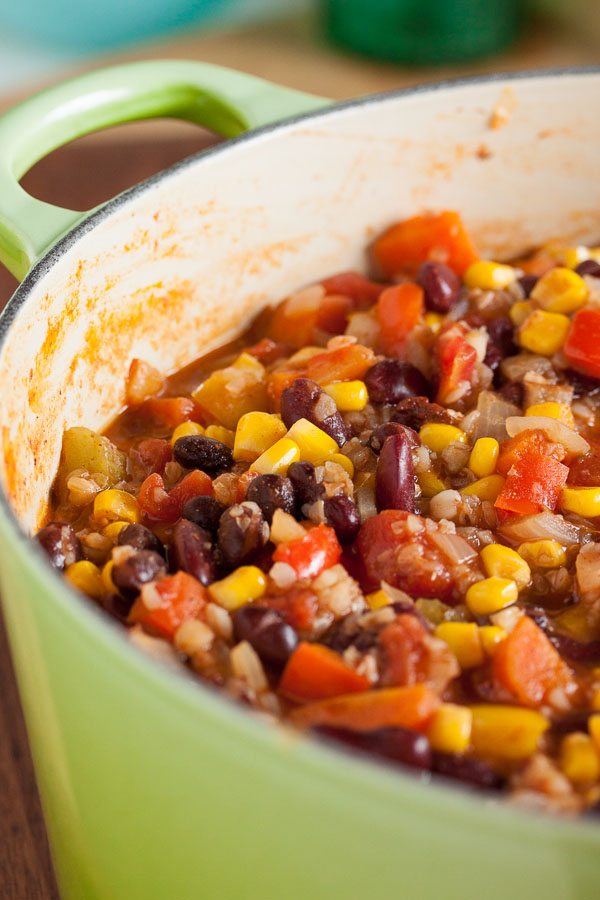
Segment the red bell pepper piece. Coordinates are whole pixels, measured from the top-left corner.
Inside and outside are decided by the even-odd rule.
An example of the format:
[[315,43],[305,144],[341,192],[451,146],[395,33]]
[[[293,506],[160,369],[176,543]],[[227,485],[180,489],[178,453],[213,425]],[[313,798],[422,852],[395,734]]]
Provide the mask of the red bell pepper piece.
[[146,606],[141,596],[137,598],[129,614],[128,622],[142,624],[161,636],[172,639],[179,626],[189,619],[201,617],[207,602],[207,596],[204,588],[194,577],[180,570],[175,575],[167,576],[154,583],[153,587],[161,599],[160,606],[150,609]]
[[563,350],[565,356],[573,366],[596,378],[600,378],[600,310],[584,308],[578,311],[575,316]]
[[423,290],[417,285],[407,282],[399,285],[387,288],[381,293],[378,301],[377,314],[380,327],[380,340],[383,351],[389,356],[399,356],[403,354],[406,340],[411,331],[418,323],[423,312],[424,304]]
[[390,278],[402,274],[415,275],[421,263],[430,260],[440,261],[452,269],[461,276],[469,266],[478,259],[470,237],[465,229],[460,217],[456,212],[446,211],[436,215],[417,216],[394,225],[375,242],[373,250],[375,257],[385,277]]
[[283,562],[291,566],[296,572],[299,578],[313,578],[317,576],[324,570],[336,564],[341,556],[342,551],[333,529],[322,524],[309,530],[303,537],[279,545],[273,555],[274,562]]
[[360,674],[345,664],[339,654],[324,645],[301,642],[288,660],[279,685],[279,691],[294,700],[301,702],[309,702],[367,690],[371,686],[368,678]]
[[553,511],[556,507],[569,473],[569,468],[553,458],[531,453],[518,460],[509,471],[506,481],[494,504],[496,509],[518,515],[529,515],[547,508]]
[[371,690],[324,700],[301,707],[293,711],[290,718],[297,726],[306,728],[321,725],[344,727],[362,731],[374,730],[387,727],[401,727],[424,732],[441,701],[436,693],[421,683],[412,686],[396,687],[378,690]]

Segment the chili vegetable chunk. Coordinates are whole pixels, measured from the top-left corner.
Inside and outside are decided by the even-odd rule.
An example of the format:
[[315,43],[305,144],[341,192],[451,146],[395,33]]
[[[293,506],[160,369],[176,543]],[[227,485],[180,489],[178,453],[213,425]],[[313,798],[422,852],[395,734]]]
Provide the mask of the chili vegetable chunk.
[[183,667],[264,716],[284,721],[314,738],[380,760],[506,795],[509,802],[555,813],[597,815],[600,805],[600,249],[552,244],[512,263],[480,256],[457,211],[437,211],[390,225],[371,246],[372,273],[325,272],[322,282],[300,286],[269,311],[240,340],[168,378],[139,358],[124,373],[127,407],[103,436],[80,422],[67,429],[52,498],[52,516],[37,535],[37,545],[73,589],[117,619],[132,642]]

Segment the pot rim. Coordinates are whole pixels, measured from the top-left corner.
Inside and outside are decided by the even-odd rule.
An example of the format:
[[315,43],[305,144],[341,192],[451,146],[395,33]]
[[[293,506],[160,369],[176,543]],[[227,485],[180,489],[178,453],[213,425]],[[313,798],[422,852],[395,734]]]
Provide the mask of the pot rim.
[[[531,840],[533,828],[540,839],[597,844],[600,840],[600,827],[589,819],[568,820],[555,815],[511,807],[497,794],[464,785],[436,776],[431,780],[419,777],[418,771],[372,759],[333,742],[308,738],[296,741],[291,766],[302,765],[314,775],[337,776],[366,792],[378,788],[412,801],[425,812],[429,808],[472,824],[480,817],[487,828],[501,828],[514,835],[517,828],[524,839]],[[199,706],[217,724],[266,749],[284,726],[271,729],[222,691],[199,680],[182,666],[180,671],[157,661],[127,640],[120,625],[104,611],[67,584],[61,574],[49,566],[44,553],[25,532],[13,510],[0,477],[0,515],[36,575],[45,581],[61,616],[93,642],[103,644],[102,651],[115,653],[134,676],[149,679],[154,689],[172,702],[197,710]],[[441,91],[453,91],[481,84],[502,84],[525,80],[549,80],[566,76],[600,76],[600,64],[496,73],[461,77],[353,98],[252,130],[196,153],[125,190],[93,211],[56,242],[32,268],[18,287],[0,315],[0,354],[9,337],[11,325],[33,289],[46,275],[62,255],[114,212],[159,183],[212,156],[236,151],[239,146],[309,121],[368,105]],[[494,800],[493,822],[488,818],[489,801]]]

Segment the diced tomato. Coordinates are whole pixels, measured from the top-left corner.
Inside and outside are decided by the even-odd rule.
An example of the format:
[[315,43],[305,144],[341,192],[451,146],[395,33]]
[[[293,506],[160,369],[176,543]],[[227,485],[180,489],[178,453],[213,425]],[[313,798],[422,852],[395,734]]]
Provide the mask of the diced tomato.
[[309,702],[367,690],[370,686],[370,680],[345,664],[339,654],[324,645],[312,643],[301,642],[288,660],[279,685],[279,691],[288,697],[299,702]]
[[204,419],[197,403],[191,397],[178,397],[176,398],[152,398],[144,402],[139,408],[140,414],[146,414],[158,420],[168,427],[173,428],[184,422],[191,421],[203,423]]
[[437,397],[438,402],[445,403],[457,389],[462,382],[470,382],[477,359],[477,354],[475,348],[469,344],[461,334],[454,334],[455,329],[441,335],[436,348],[439,356],[440,364],[440,379]]
[[298,726],[306,728],[321,725],[344,727],[362,731],[366,731],[389,727],[401,727],[424,732],[441,701],[437,694],[422,684],[411,686],[372,690],[329,699],[300,707],[292,712],[291,721]]
[[201,470],[192,470],[171,490],[169,497],[177,504],[179,515],[183,506],[188,500],[198,496],[213,496],[214,492],[211,477]]
[[160,606],[150,609],[145,605],[141,596],[136,600],[129,614],[128,622],[142,624],[159,635],[171,639],[182,623],[190,619],[201,617],[207,602],[207,595],[203,586],[189,574],[179,570],[175,575],[165,576],[152,586],[162,600]]
[[163,474],[165,466],[172,458],[172,448],[168,441],[161,439],[153,439],[151,438],[140,442],[136,447],[131,449],[129,454],[134,466],[141,471],[142,477],[146,477],[150,474],[155,473]]
[[568,467],[552,458],[531,453],[520,458],[509,471],[504,485],[494,504],[496,509],[518,515],[529,515],[547,508],[553,511],[556,507],[569,473]]
[[398,614],[395,620],[383,628],[379,636],[379,642],[382,652],[380,667],[380,684],[384,686],[401,686],[424,683],[441,693],[451,680],[459,674],[460,670],[455,657],[447,644],[433,637],[416,616],[409,613]]
[[318,611],[318,600],[315,594],[308,588],[294,586],[284,593],[267,597],[266,599],[257,601],[257,605],[270,608],[282,613],[286,622],[301,634],[308,633],[312,630]]
[[375,258],[385,276],[389,278],[402,274],[414,276],[422,262],[433,260],[441,262],[453,269],[458,275],[462,275],[469,266],[478,259],[470,237],[466,231],[459,215],[455,212],[446,211],[439,214],[417,216],[394,225],[375,242],[373,249]]
[[269,338],[264,338],[252,346],[246,348],[244,352],[248,353],[256,358],[264,365],[268,365],[283,357],[287,356],[290,352],[290,348],[284,344],[278,343]]
[[406,340],[409,334],[418,323],[423,312],[424,304],[423,290],[417,285],[410,282],[387,288],[381,294],[378,301],[377,314],[380,327],[380,341],[384,353],[389,356],[399,356],[403,354]]
[[[455,585],[455,580],[446,560],[428,534],[424,524],[425,520],[413,514],[398,510],[387,510],[369,518],[362,524],[356,544],[357,550],[364,567],[365,575],[364,587],[367,591],[379,588],[382,580],[404,591],[413,597],[437,598],[447,602],[452,602]],[[410,527],[422,523],[421,530]]]
[[333,529],[322,524],[309,530],[303,537],[279,545],[273,555],[274,562],[282,562],[287,564],[295,570],[299,578],[313,578],[317,576],[324,570],[336,564],[341,556],[342,550]]
[[354,309],[363,310],[372,306],[377,300],[385,285],[371,281],[361,274],[354,271],[348,271],[330,277],[321,282],[327,293],[343,295],[351,299]]
[[541,629],[527,616],[522,616],[518,621],[513,631],[498,646],[492,658],[492,670],[494,679],[497,684],[508,691],[522,704],[536,707],[549,700],[550,693],[557,689],[571,695],[575,688],[573,674]]
[[600,310],[584,308],[576,313],[563,349],[564,355],[571,364],[583,372],[596,378],[600,378]]
[[328,384],[335,381],[358,379],[362,378],[368,369],[373,365],[375,357],[371,349],[357,343],[347,345],[315,355],[308,360],[307,367],[307,377],[320,384]]
[[316,327],[331,334],[339,334],[344,332],[346,328],[349,314],[353,308],[353,303],[351,298],[342,294],[331,294],[324,297],[319,307],[316,323]]
[[320,302],[320,297],[302,293],[299,297],[293,296],[281,303],[275,310],[268,329],[268,336],[276,342],[287,344],[295,348],[301,348],[312,342],[313,332],[317,324]]
[[507,475],[510,469],[524,457],[529,455],[540,456],[547,456],[562,461],[565,456],[565,452],[561,445],[550,443],[542,431],[537,430],[524,431],[501,443],[496,468],[499,474]]
[[267,381],[267,392],[272,410],[277,413],[280,411],[281,396],[286,387],[292,384],[298,378],[306,377],[306,370],[303,368],[296,368],[292,369],[283,367],[274,370],[268,374]]
[[159,474],[155,473],[146,478],[141,486],[138,498],[138,504],[141,511],[151,519],[167,523],[173,523],[180,517],[182,507],[186,501],[196,496],[204,495],[213,496],[212,481],[208,475],[199,470],[193,470],[184,477],[181,482],[172,489],[169,494],[165,489],[163,479]]

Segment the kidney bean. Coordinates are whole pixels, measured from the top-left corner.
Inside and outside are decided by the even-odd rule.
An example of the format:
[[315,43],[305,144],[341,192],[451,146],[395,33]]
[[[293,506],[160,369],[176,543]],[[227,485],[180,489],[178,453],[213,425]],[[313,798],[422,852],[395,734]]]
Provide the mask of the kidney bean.
[[288,469],[287,477],[291,482],[295,492],[299,510],[305,504],[310,505],[323,498],[325,493],[324,487],[322,483],[316,481],[315,472],[315,467],[312,463],[306,462],[295,462]]
[[366,732],[356,731],[351,729],[332,726],[317,726],[314,730],[321,736],[344,744],[366,753],[372,754],[390,761],[415,768],[427,770],[431,768],[432,760],[432,754],[429,742],[425,735],[400,727],[383,728]]
[[320,428],[332,437],[340,447],[349,439],[350,433],[334,403],[316,382],[306,378],[298,378],[282,392],[280,409],[283,422],[288,429],[299,419],[304,418]]
[[395,422],[387,422],[376,427],[373,431],[368,441],[368,445],[374,453],[379,454],[386,438],[396,434],[404,434],[409,442],[412,448],[420,447],[421,443],[419,436],[413,429]]
[[236,641],[247,640],[253,647],[264,662],[280,668],[284,666],[298,644],[298,635],[292,626],[286,623],[281,612],[265,607],[247,605],[242,607],[234,614],[233,621],[234,634]]
[[128,524],[119,533],[116,543],[120,546],[128,545],[137,550],[150,550],[165,556],[165,549],[163,544],[150,529],[140,524]]
[[552,733],[561,736],[576,731],[581,731],[586,732],[588,728],[589,713],[578,711],[567,714],[562,719],[552,722]]
[[426,308],[431,311],[439,313],[446,313],[458,301],[461,289],[461,281],[454,271],[442,263],[434,261],[426,261],[420,265],[417,274],[416,281],[423,289]]
[[433,752],[433,771],[441,775],[481,789],[494,790],[500,789],[504,783],[503,777],[485,763],[474,758],[458,754],[448,754],[440,752]]
[[112,594],[103,599],[102,605],[104,610],[110,615],[123,624],[127,624],[127,619],[135,598],[126,598],[119,594]]
[[341,544],[351,544],[356,538],[360,528],[361,520],[358,508],[352,499],[345,494],[338,494],[324,500],[323,510],[326,524],[333,528]]
[[72,526],[62,522],[53,522],[39,530],[35,538],[46,554],[52,566],[58,570],[62,571],[68,566],[84,558],[80,542]]
[[206,587],[217,579],[219,574],[211,536],[207,531],[187,519],[180,519],[173,531],[173,536],[168,557],[171,570],[175,572],[181,570],[191,575]]
[[191,469],[200,469],[209,473],[231,468],[233,461],[232,451],[224,444],[219,441],[209,438],[203,435],[189,435],[177,439],[173,448],[174,458],[183,467]]
[[414,471],[411,447],[407,437],[403,434],[396,434],[386,438],[380,453],[377,465],[375,491],[378,512],[387,509],[403,510],[414,513],[415,505],[415,494]]
[[425,395],[430,397],[432,389],[431,385],[418,369],[407,362],[396,359],[386,359],[374,364],[367,372],[364,377],[364,382],[367,388],[370,401],[375,403],[396,404],[404,398]]
[[596,278],[600,278],[600,264],[592,259],[590,259],[580,262],[574,271],[581,276],[585,275],[589,275]]
[[538,280],[538,276],[531,274],[525,274],[518,279],[518,282],[522,289],[526,298],[529,297],[532,290]]
[[225,510],[226,506],[213,497],[207,496],[197,496],[185,502],[182,508],[182,517],[190,521],[214,535],[217,533],[220,519],[222,514]]
[[267,542],[269,534],[269,528],[258,505],[254,502],[246,501],[228,508],[221,517],[218,532],[218,545],[225,565],[230,568],[235,568],[250,561],[255,553],[261,549]]
[[437,422],[447,424],[452,424],[452,419],[446,409],[434,402],[430,402],[426,396],[419,396],[417,397],[407,398],[401,401],[392,415],[392,421],[405,425],[418,432],[424,423],[431,422]]
[[585,663],[600,663],[600,640],[580,641],[565,634],[556,631],[553,624],[544,607],[536,606],[531,606],[526,609],[526,613],[545,633],[550,641],[562,656],[574,662]]
[[266,520],[271,523],[275,509],[281,509],[285,512],[293,515],[296,508],[296,496],[293,484],[289,478],[273,474],[265,474],[257,477],[249,484],[246,495],[246,500],[256,503],[260,508]]
[[165,561],[162,556],[152,550],[138,550],[122,562],[113,566],[111,573],[112,580],[119,591],[124,597],[134,599],[140,591],[143,585],[166,573]]

